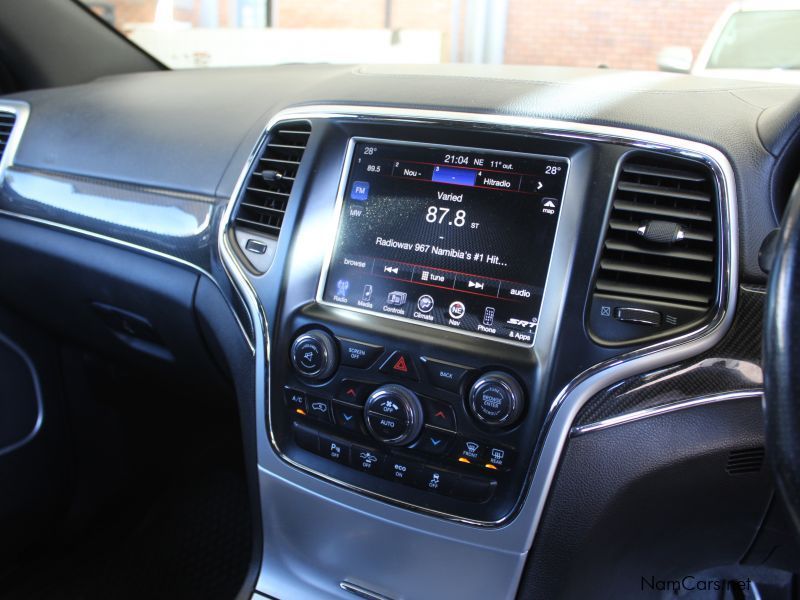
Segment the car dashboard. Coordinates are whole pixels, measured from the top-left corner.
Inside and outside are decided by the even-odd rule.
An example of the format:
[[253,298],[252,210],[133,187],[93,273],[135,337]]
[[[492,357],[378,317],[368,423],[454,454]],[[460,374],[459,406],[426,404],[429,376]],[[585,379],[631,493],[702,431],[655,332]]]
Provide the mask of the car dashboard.
[[[763,468],[760,347],[765,275],[759,264],[760,244],[775,227],[797,172],[798,93],[792,87],[658,74],[553,68],[288,66],[132,75],[0,99],[0,113],[12,122],[0,165],[0,263],[14,285],[0,292],[3,300],[77,338],[174,363],[189,373],[213,361],[225,365],[236,391],[263,538],[255,597],[409,597],[512,598],[522,591],[549,598],[582,556],[617,540],[640,548],[692,514],[711,530],[726,529],[734,547],[748,548],[771,501],[771,484]],[[733,495],[744,508],[734,516],[718,509],[722,499]],[[620,491],[627,489],[650,517],[634,516]],[[639,565],[653,557],[643,549]]]

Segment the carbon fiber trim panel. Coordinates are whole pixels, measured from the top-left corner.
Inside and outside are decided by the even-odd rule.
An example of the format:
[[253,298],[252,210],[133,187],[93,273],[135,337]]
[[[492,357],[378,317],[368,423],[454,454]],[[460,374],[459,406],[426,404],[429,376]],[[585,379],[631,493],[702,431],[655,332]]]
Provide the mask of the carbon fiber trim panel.
[[765,291],[761,288],[740,287],[738,305],[733,325],[719,345],[693,359],[625,380],[596,395],[586,403],[575,419],[574,426],[580,427],[629,413],[682,401],[686,399],[737,391],[756,390],[761,389],[763,385],[761,366],[761,338]]

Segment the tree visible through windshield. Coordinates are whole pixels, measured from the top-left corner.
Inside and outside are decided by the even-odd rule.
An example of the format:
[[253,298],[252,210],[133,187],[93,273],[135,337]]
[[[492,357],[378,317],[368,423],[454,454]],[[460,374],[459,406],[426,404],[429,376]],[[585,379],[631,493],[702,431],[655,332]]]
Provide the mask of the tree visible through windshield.
[[276,64],[290,62],[370,63],[480,63],[656,69],[660,50],[677,45],[697,55],[713,26],[729,2],[725,0],[637,0],[608,0],[596,3],[588,0],[83,0],[86,5],[136,43],[170,67],[181,68]]

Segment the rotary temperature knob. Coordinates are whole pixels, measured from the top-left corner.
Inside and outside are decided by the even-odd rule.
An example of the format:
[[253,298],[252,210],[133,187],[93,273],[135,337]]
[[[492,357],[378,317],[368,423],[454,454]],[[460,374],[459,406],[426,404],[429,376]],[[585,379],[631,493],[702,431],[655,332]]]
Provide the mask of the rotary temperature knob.
[[478,378],[472,386],[469,393],[468,401],[471,412],[481,423],[495,427],[506,427],[514,424],[520,417],[524,407],[524,391],[515,378],[509,374],[502,371],[491,371]]
[[315,329],[306,332],[298,336],[291,345],[290,356],[292,364],[297,372],[307,378],[314,380],[324,380],[333,374],[338,365],[336,345],[331,335],[319,329]]
[[401,385],[387,384],[377,389],[367,398],[364,409],[364,416],[368,429],[373,436],[385,444],[398,446],[409,444],[415,440],[421,431],[423,423],[423,410],[419,399],[415,393]]

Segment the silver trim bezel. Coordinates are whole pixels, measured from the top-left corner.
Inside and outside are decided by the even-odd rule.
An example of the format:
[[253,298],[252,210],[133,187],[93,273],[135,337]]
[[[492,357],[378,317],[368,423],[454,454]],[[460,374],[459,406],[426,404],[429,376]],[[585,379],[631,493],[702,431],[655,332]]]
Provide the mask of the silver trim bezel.
[[691,408],[732,400],[763,397],[763,389],[748,390],[729,392],[697,397],[647,408],[619,415],[581,426],[573,427],[570,432],[570,437],[575,437],[597,431],[603,430],[649,418]]
[[[720,255],[716,310],[710,320],[697,328],[614,358],[594,366],[581,373],[558,394],[550,406],[523,492],[515,509],[497,522],[477,521],[414,506],[338,480],[294,461],[279,451],[270,424],[267,436],[272,449],[281,459],[299,470],[336,485],[394,505],[468,525],[496,527],[514,520],[528,501],[536,503],[530,525],[531,542],[538,525],[560,456],[574,418],[580,408],[597,392],[625,378],[694,356],[714,346],[729,329],[735,309],[738,280],[738,225],[735,181],[730,163],[720,151],[705,144],[664,135],[621,128],[507,115],[492,115],[442,110],[340,105],[309,105],[287,108],[274,114],[262,132],[242,170],[220,224],[218,239],[222,259],[243,295],[261,334],[256,336],[256,403],[264,403],[265,412],[269,415],[271,398],[267,387],[269,364],[269,326],[249,276],[236,259],[227,233],[233,224],[233,212],[252,164],[268,133],[278,123],[286,120],[343,119],[385,121],[401,123],[458,125],[487,124],[550,137],[619,144],[634,149],[654,151],[697,160],[707,165],[714,174],[720,204],[719,235]],[[285,235],[282,243],[289,243]]]
[[561,204],[559,209],[551,247],[539,311],[536,317],[540,318],[548,296],[548,289],[553,261],[553,253],[558,237],[562,214],[564,209],[563,202],[569,180],[571,162],[570,157],[465,146],[354,136],[349,139],[337,190],[332,225],[327,235],[329,242],[324,257],[315,299],[317,303],[337,309],[350,311],[400,322],[408,323],[460,335],[495,341],[528,349],[534,348],[539,327],[533,331],[531,343],[516,341],[505,337],[464,330],[419,320],[409,317],[404,317],[363,309],[356,306],[331,302],[324,299],[324,293],[334,252],[337,244],[342,223],[342,214],[347,181],[349,177],[356,144],[363,142],[390,145],[414,146],[453,149],[458,151],[490,153],[566,162],[566,169],[563,189],[559,200]]
[[0,112],[9,112],[15,115],[16,119],[7,143],[0,159],[0,185],[3,182],[6,170],[14,164],[14,159],[30,114],[30,108],[28,104],[24,102],[12,100],[0,100]]

